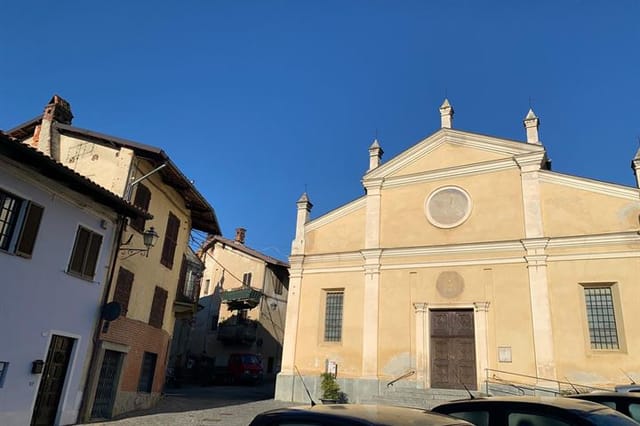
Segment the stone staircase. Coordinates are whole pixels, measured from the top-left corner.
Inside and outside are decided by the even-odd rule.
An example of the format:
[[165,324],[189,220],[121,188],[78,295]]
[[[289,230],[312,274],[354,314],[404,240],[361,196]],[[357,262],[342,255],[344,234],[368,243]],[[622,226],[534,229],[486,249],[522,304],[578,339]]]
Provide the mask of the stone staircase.
[[[417,389],[413,387],[396,386],[385,388],[381,391],[379,395],[375,395],[360,401],[363,404],[371,404],[400,406],[430,409],[442,403],[453,400],[464,399],[470,399],[469,395],[466,390],[448,389]],[[474,391],[470,391],[476,398],[485,395],[480,392]]]

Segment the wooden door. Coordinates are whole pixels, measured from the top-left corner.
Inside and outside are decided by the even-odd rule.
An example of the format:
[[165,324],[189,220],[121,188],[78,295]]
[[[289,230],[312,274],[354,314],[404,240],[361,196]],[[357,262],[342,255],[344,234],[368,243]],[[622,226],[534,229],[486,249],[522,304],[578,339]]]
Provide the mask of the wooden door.
[[122,353],[115,351],[105,350],[94,401],[91,414],[91,419],[99,418],[106,419],[111,418],[112,409],[116,394],[117,389],[118,377],[122,357]]
[[33,425],[50,425],[55,422],[66,377],[70,358],[73,347],[74,339],[61,336],[53,335],[51,341],[47,355],[37,395],[31,423]]
[[430,310],[431,388],[464,389],[463,383],[468,389],[477,389],[473,310]]

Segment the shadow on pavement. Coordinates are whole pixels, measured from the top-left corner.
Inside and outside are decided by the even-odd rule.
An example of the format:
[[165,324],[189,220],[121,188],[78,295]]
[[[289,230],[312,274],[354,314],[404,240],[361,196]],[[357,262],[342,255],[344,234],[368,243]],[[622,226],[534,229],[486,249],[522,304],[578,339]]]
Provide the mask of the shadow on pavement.
[[190,385],[177,388],[167,388],[157,405],[150,409],[134,411],[113,417],[111,420],[117,420],[134,417],[165,413],[174,413],[215,408],[236,405],[273,398],[275,391],[275,381],[266,381],[261,384],[255,385],[246,385],[194,386]]

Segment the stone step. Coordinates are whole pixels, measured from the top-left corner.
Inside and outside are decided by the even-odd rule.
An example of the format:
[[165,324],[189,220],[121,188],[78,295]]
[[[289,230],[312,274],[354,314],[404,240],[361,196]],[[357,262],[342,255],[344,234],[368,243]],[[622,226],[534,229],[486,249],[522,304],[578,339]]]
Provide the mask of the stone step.
[[[374,395],[359,402],[364,403],[368,403],[382,405],[391,405],[430,409],[444,402],[459,399],[469,399],[469,394],[464,390],[440,389],[419,389],[406,387],[404,388],[390,388],[386,389],[379,395]],[[483,395],[482,393],[475,391],[471,391],[475,398]]]

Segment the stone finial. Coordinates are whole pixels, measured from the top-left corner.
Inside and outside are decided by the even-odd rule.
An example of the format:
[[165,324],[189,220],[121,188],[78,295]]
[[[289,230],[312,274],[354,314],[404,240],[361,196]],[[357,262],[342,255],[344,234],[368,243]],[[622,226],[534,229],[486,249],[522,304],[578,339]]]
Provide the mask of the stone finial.
[[639,149],[636,154],[633,160],[632,161],[631,166],[635,174],[638,188],[640,188],[640,149]]
[[375,139],[372,144],[369,148],[369,167],[368,172],[378,167],[381,163],[382,156],[384,152],[382,148],[381,148],[377,139]]
[[527,143],[540,145],[541,143],[539,139],[538,133],[538,129],[540,122],[538,118],[535,114],[531,108],[523,121],[526,131]]
[[439,109],[441,116],[441,128],[452,128],[452,124],[453,120],[454,110],[446,97]]
[[303,254],[305,246],[305,225],[309,220],[310,216],[310,212],[313,206],[308,197],[305,191],[298,200],[297,203],[297,214],[295,238],[292,242],[292,255]]

